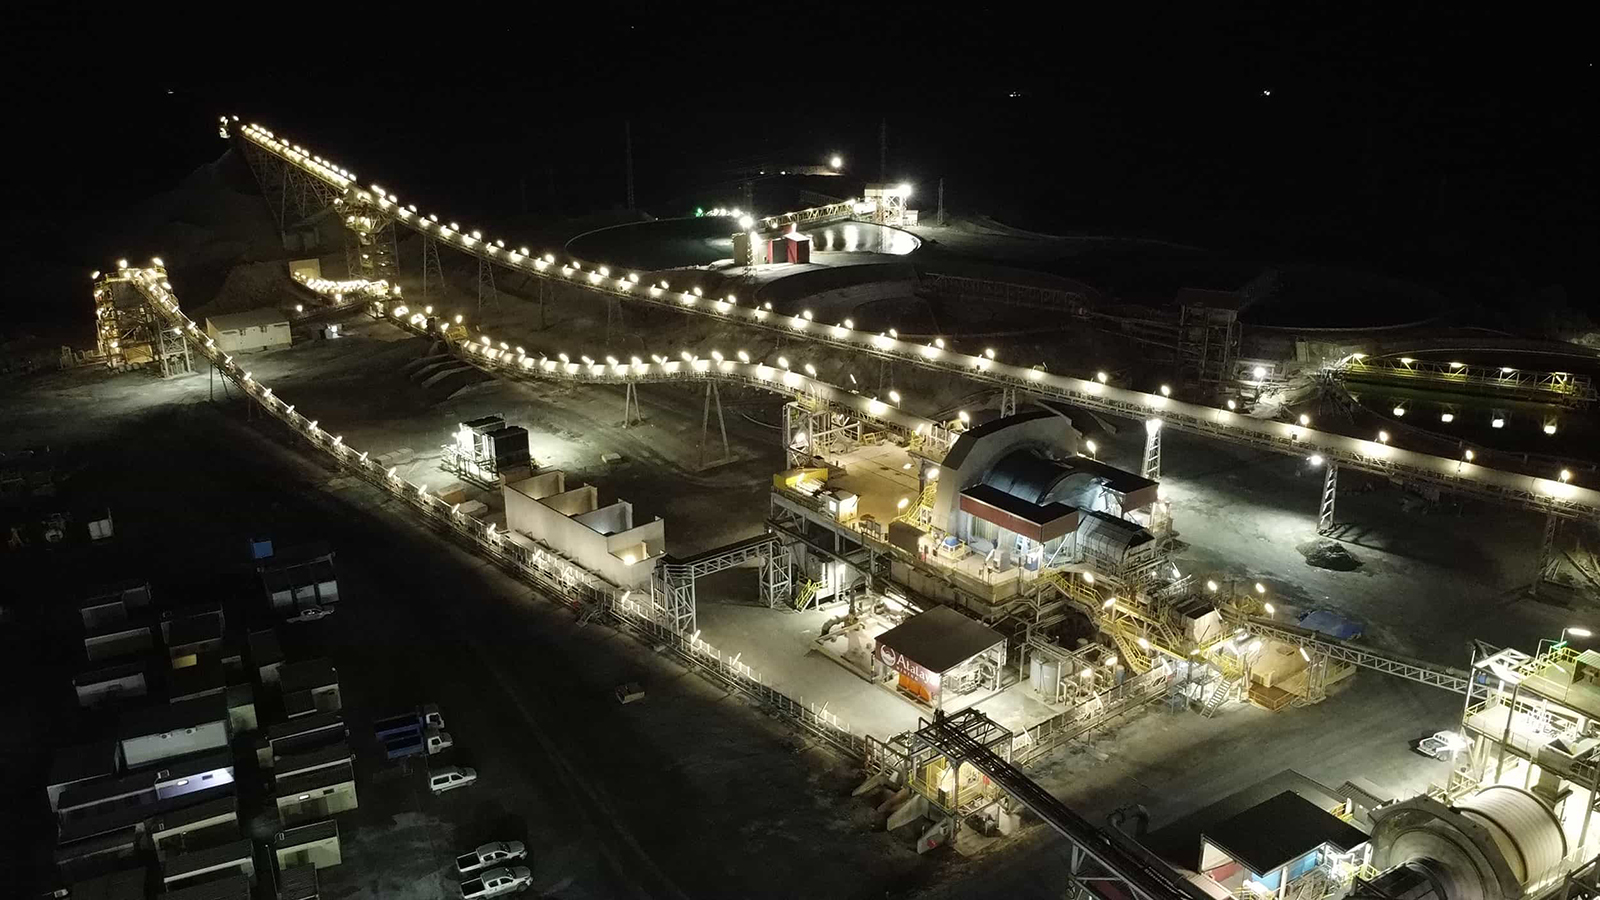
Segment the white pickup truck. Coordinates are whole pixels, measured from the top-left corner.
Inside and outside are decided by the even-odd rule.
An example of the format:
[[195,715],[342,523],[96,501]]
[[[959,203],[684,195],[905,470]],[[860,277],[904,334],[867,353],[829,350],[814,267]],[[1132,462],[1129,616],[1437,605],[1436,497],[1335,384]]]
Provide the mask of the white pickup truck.
[[495,865],[499,865],[526,857],[526,848],[522,842],[511,841],[509,842],[495,842],[482,845],[470,852],[457,857],[456,864],[459,873],[465,876]]
[[518,867],[493,869],[473,879],[459,883],[463,900],[481,900],[524,891],[530,886],[532,881],[530,868]]

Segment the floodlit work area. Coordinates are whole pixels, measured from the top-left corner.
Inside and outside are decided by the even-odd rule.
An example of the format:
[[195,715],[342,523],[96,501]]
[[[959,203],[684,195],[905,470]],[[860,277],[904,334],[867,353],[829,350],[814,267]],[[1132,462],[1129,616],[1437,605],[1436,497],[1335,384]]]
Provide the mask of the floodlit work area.
[[[1380,348],[1293,347],[1277,360],[1242,353],[1237,298],[1190,295],[1171,328],[1185,376],[1167,383],[1065,355],[1034,364],[1032,344],[897,330],[874,303],[905,299],[856,268],[853,228],[880,229],[871,258],[919,254],[911,186],[869,185],[862,197],[771,216],[724,209],[731,260],[642,272],[511,245],[417,208],[269,129],[224,117],[219,128],[264,185],[279,185],[278,225],[298,214],[282,198],[337,211],[348,242],[341,282],[334,253],[279,279],[286,307],[198,316],[182,304],[164,262],[118,263],[93,277],[93,306],[104,367],[153,371],[199,401],[223,396],[431,541],[468,551],[572,621],[572,631],[650,648],[656,678],[666,667],[770,713],[806,747],[849,769],[849,799],[873,836],[894,835],[896,868],[953,845],[964,859],[923,886],[968,895],[1007,892],[985,867],[1047,872],[1052,892],[1117,900],[1482,900],[1594,896],[1600,843],[1600,659],[1579,610],[1544,605],[1577,537],[1600,513],[1593,475],[1538,455],[1479,452],[1323,411],[1317,394],[1357,400],[1341,383],[1403,383],[1408,390],[1472,390],[1567,410],[1594,400],[1586,378],[1395,362]],[[341,749],[275,787],[282,820],[354,820],[360,770]],[[1075,314],[1085,296],[1001,281],[937,275],[960,304]],[[307,693],[274,735],[320,724],[340,695],[325,662],[287,677]],[[364,864],[326,828],[294,838],[329,867]],[[630,676],[596,695],[629,709],[654,703],[655,685]],[[312,620],[361,602],[332,587],[332,599],[278,604]],[[485,876],[558,889],[535,854],[531,873]],[[440,252],[473,277],[474,298],[445,278]],[[401,272],[401,237],[421,249],[421,279]],[[475,783],[477,770],[453,765],[431,791]],[[627,737],[644,745],[671,722],[659,717]],[[567,318],[548,326],[546,302]]]

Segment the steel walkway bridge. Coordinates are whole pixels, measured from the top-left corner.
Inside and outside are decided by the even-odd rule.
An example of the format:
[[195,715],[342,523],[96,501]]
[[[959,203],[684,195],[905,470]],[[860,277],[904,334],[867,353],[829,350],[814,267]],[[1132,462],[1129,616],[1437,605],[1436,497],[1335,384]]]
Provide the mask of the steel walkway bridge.
[[954,766],[971,765],[1071,842],[1071,878],[1097,896],[1112,900],[1209,900],[1209,896],[1136,843],[1096,827],[1037,784],[1022,771],[972,735],[993,722],[977,710],[969,709],[948,717],[940,713],[916,731],[916,740],[939,751]]
[[1397,654],[1384,653],[1355,643],[1334,638],[1314,631],[1256,616],[1230,616],[1227,620],[1230,625],[1256,636],[1306,648],[1308,652],[1325,654],[1329,659],[1462,694],[1467,694],[1470,676],[1466,671],[1434,664]]
[[[874,333],[855,329],[849,320],[830,325],[813,321],[809,314],[783,315],[768,308],[740,304],[735,296],[706,297],[698,287],[672,289],[667,283],[642,284],[638,274],[514,248],[417,211],[375,185],[363,189],[352,173],[258,126],[223,121],[223,136],[236,135],[256,156],[273,159],[295,174],[276,178],[285,203],[292,193],[312,204],[328,196],[365,247],[374,247],[372,236],[391,226],[403,227],[479,260],[481,266],[498,266],[536,279],[571,284],[610,298],[642,302],[776,332],[824,346],[955,375],[1006,390],[1047,398],[1109,415],[1159,421],[1166,428],[1293,456],[1318,457],[1330,464],[1505,503],[1564,518],[1600,517],[1600,491],[1563,482],[1554,471],[1544,477],[1400,448],[1381,440],[1368,440],[1284,422],[1256,419],[1230,410],[1182,402],[1161,393],[1148,393],[999,362],[991,349],[977,356],[956,352],[938,341],[926,344],[900,339],[895,331]],[[793,372],[775,373],[791,387],[806,388],[816,382]],[[658,363],[640,363],[632,374],[647,376]],[[898,409],[864,398],[883,407],[885,417],[901,417]]]

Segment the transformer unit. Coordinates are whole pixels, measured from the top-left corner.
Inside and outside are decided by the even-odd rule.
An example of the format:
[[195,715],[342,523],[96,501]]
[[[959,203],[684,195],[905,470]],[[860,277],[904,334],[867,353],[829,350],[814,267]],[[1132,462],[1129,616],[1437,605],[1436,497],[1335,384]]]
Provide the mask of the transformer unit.
[[491,486],[499,483],[501,473],[513,468],[530,466],[531,462],[527,430],[520,426],[507,426],[502,416],[488,415],[459,424],[452,443],[444,447],[444,468],[480,485]]

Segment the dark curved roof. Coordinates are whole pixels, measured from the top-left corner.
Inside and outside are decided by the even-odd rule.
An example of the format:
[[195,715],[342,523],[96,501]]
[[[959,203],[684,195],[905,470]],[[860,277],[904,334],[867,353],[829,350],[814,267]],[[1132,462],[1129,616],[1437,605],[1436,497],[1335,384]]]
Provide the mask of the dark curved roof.
[[1025,449],[1015,451],[1001,458],[983,478],[983,483],[1012,496],[1042,506],[1056,485],[1071,474],[1072,470],[1042,456],[1035,451]]
[[1008,417],[990,420],[971,428],[960,435],[941,463],[945,468],[958,469],[976,444],[987,438],[1000,433],[1013,426],[1038,419],[1052,416],[1057,414],[1048,410],[1028,410]]

